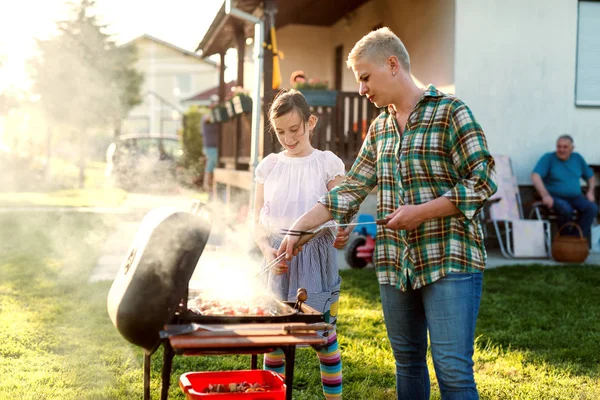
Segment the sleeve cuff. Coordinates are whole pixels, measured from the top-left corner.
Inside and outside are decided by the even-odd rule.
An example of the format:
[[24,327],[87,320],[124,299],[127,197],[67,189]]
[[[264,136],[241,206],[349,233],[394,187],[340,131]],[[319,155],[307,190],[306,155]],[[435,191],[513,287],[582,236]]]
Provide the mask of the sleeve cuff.
[[462,186],[459,185],[444,194],[443,196],[449,199],[462,214],[469,220],[471,220],[478,214],[484,203],[478,199],[474,199],[473,193],[468,190]]

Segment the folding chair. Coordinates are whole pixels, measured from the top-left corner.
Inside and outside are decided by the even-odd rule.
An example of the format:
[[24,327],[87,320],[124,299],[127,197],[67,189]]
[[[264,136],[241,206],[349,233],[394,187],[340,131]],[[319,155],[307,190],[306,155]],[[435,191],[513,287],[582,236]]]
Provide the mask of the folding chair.
[[508,258],[546,258],[551,256],[551,234],[549,221],[543,220],[524,219],[521,200],[516,178],[514,174],[510,158],[504,155],[494,155],[498,184],[498,190],[489,200],[484,217],[484,222],[493,224],[495,234],[498,240],[502,254]]

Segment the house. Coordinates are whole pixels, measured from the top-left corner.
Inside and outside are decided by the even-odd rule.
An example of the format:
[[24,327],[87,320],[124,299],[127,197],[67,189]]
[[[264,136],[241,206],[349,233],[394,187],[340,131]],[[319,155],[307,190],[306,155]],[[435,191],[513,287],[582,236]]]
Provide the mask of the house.
[[149,35],[145,34],[123,45],[134,44],[137,48],[138,54],[137,69],[144,74],[144,82],[141,90],[143,102],[130,111],[123,123],[121,129],[121,134],[134,133],[161,133],[174,134],[181,126],[182,114],[188,106],[183,100],[216,85],[218,78],[217,64],[196,54]]
[[[186,98],[181,101],[181,104],[187,107],[192,105],[208,107],[219,97],[219,86],[213,86],[213,87],[195,94],[193,96]],[[230,93],[233,87],[237,86],[236,80],[225,83],[225,93]]]
[[[574,136],[577,150],[592,164],[600,164],[600,153],[597,142],[600,132],[600,40],[600,2],[588,0],[505,1],[443,0],[308,0],[300,2],[265,0],[233,0],[234,7],[266,19],[265,30],[267,40],[271,12],[276,11],[274,18],[277,35],[277,46],[286,56],[280,61],[283,87],[289,87],[288,78],[293,70],[304,70],[307,76],[327,80],[339,92],[336,106],[324,111],[326,122],[324,138],[316,147],[331,149],[347,160],[352,160],[362,141],[365,123],[369,123],[374,111],[357,97],[357,85],[351,71],[346,68],[345,60],[352,47],[365,33],[386,25],[403,40],[411,57],[412,74],[417,82],[425,85],[431,82],[443,91],[455,94],[469,105],[486,133],[491,153],[511,155],[520,186],[530,187],[529,174],[541,154],[553,150],[556,138],[564,132]],[[217,14],[207,33],[198,46],[204,56],[223,54],[229,47],[237,47],[245,55],[244,39],[252,36],[253,26],[226,14],[223,7]],[[271,100],[272,54],[267,51],[264,58],[264,105]],[[221,171],[228,176],[236,169],[238,174],[248,175],[249,165],[237,163]],[[262,139],[261,156],[273,151],[266,127]],[[251,179],[224,179],[229,186]],[[237,69],[243,75],[243,63]],[[228,142],[229,138],[223,134],[222,140]]]

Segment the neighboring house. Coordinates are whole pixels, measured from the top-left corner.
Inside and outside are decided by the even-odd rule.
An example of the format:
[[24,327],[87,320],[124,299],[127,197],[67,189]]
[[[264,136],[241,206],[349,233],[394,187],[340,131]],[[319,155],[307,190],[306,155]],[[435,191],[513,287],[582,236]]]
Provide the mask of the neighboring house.
[[[218,99],[219,95],[219,86],[215,86],[211,88],[203,91],[192,96],[182,100],[181,103],[186,107],[193,105],[200,106],[209,106]],[[236,86],[236,80],[225,83],[225,93],[230,93],[232,88]]]
[[[501,0],[344,0],[289,2],[269,0],[233,0],[234,6],[257,16],[264,16],[263,8],[276,9],[277,47],[286,55],[281,61],[283,87],[289,87],[289,76],[293,70],[304,70],[308,78],[328,79],[333,89],[356,94],[358,86],[351,71],[346,68],[346,58],[353,45],[365,34],[378,27],[387,26],[403,40],[411,57],[411,71],[416,81],[423,85],[433,83],[441,90],[455,94],[467,103],[484,129],[492,153],[509,155],[513,161],[519,184],[530,185],[529,174],[542,153],[554,150],[556,137],[569,132],[575,139],[576,149],[592,164],[600,164],[600,63],[600,1],[582,0]],[[223,53],[230,47],[243,43],[241,36],[252,37],[253,27],[225,14],[222,8],[198,47],[204,56]],[[354,105],[354,112],[335,113],[343,121],[331,135],[346,136],[356,131],[358,109]],[[265,87],[270,85],[269,54],[265,58]]]
[[133,43],[137,46],[138,56],[137,69],[144,74],[144,83],[141,90],[143,103],[131,110],[121,127],[121,134],[134,133],[176,133],[181,126],[182,114],[187,107],[183,100],[199,92],[213,87],[218,80],[218,70],[215,63],[196,54],[146,34],[125,44]]

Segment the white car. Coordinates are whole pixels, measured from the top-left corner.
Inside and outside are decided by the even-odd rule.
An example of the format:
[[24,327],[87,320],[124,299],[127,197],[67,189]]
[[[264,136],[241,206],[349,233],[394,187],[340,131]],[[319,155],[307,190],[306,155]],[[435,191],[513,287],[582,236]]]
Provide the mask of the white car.
[[115,141],[109,145],[106,153],[107,163],[105,174],[107,178],[113,179],[117,185],[127,188],[143,187],[147,185],[159,182],[166,182],[174,179],[177,163],[183,155],[182,145],[177,135],[167,134],[129,134],[121,136]]

